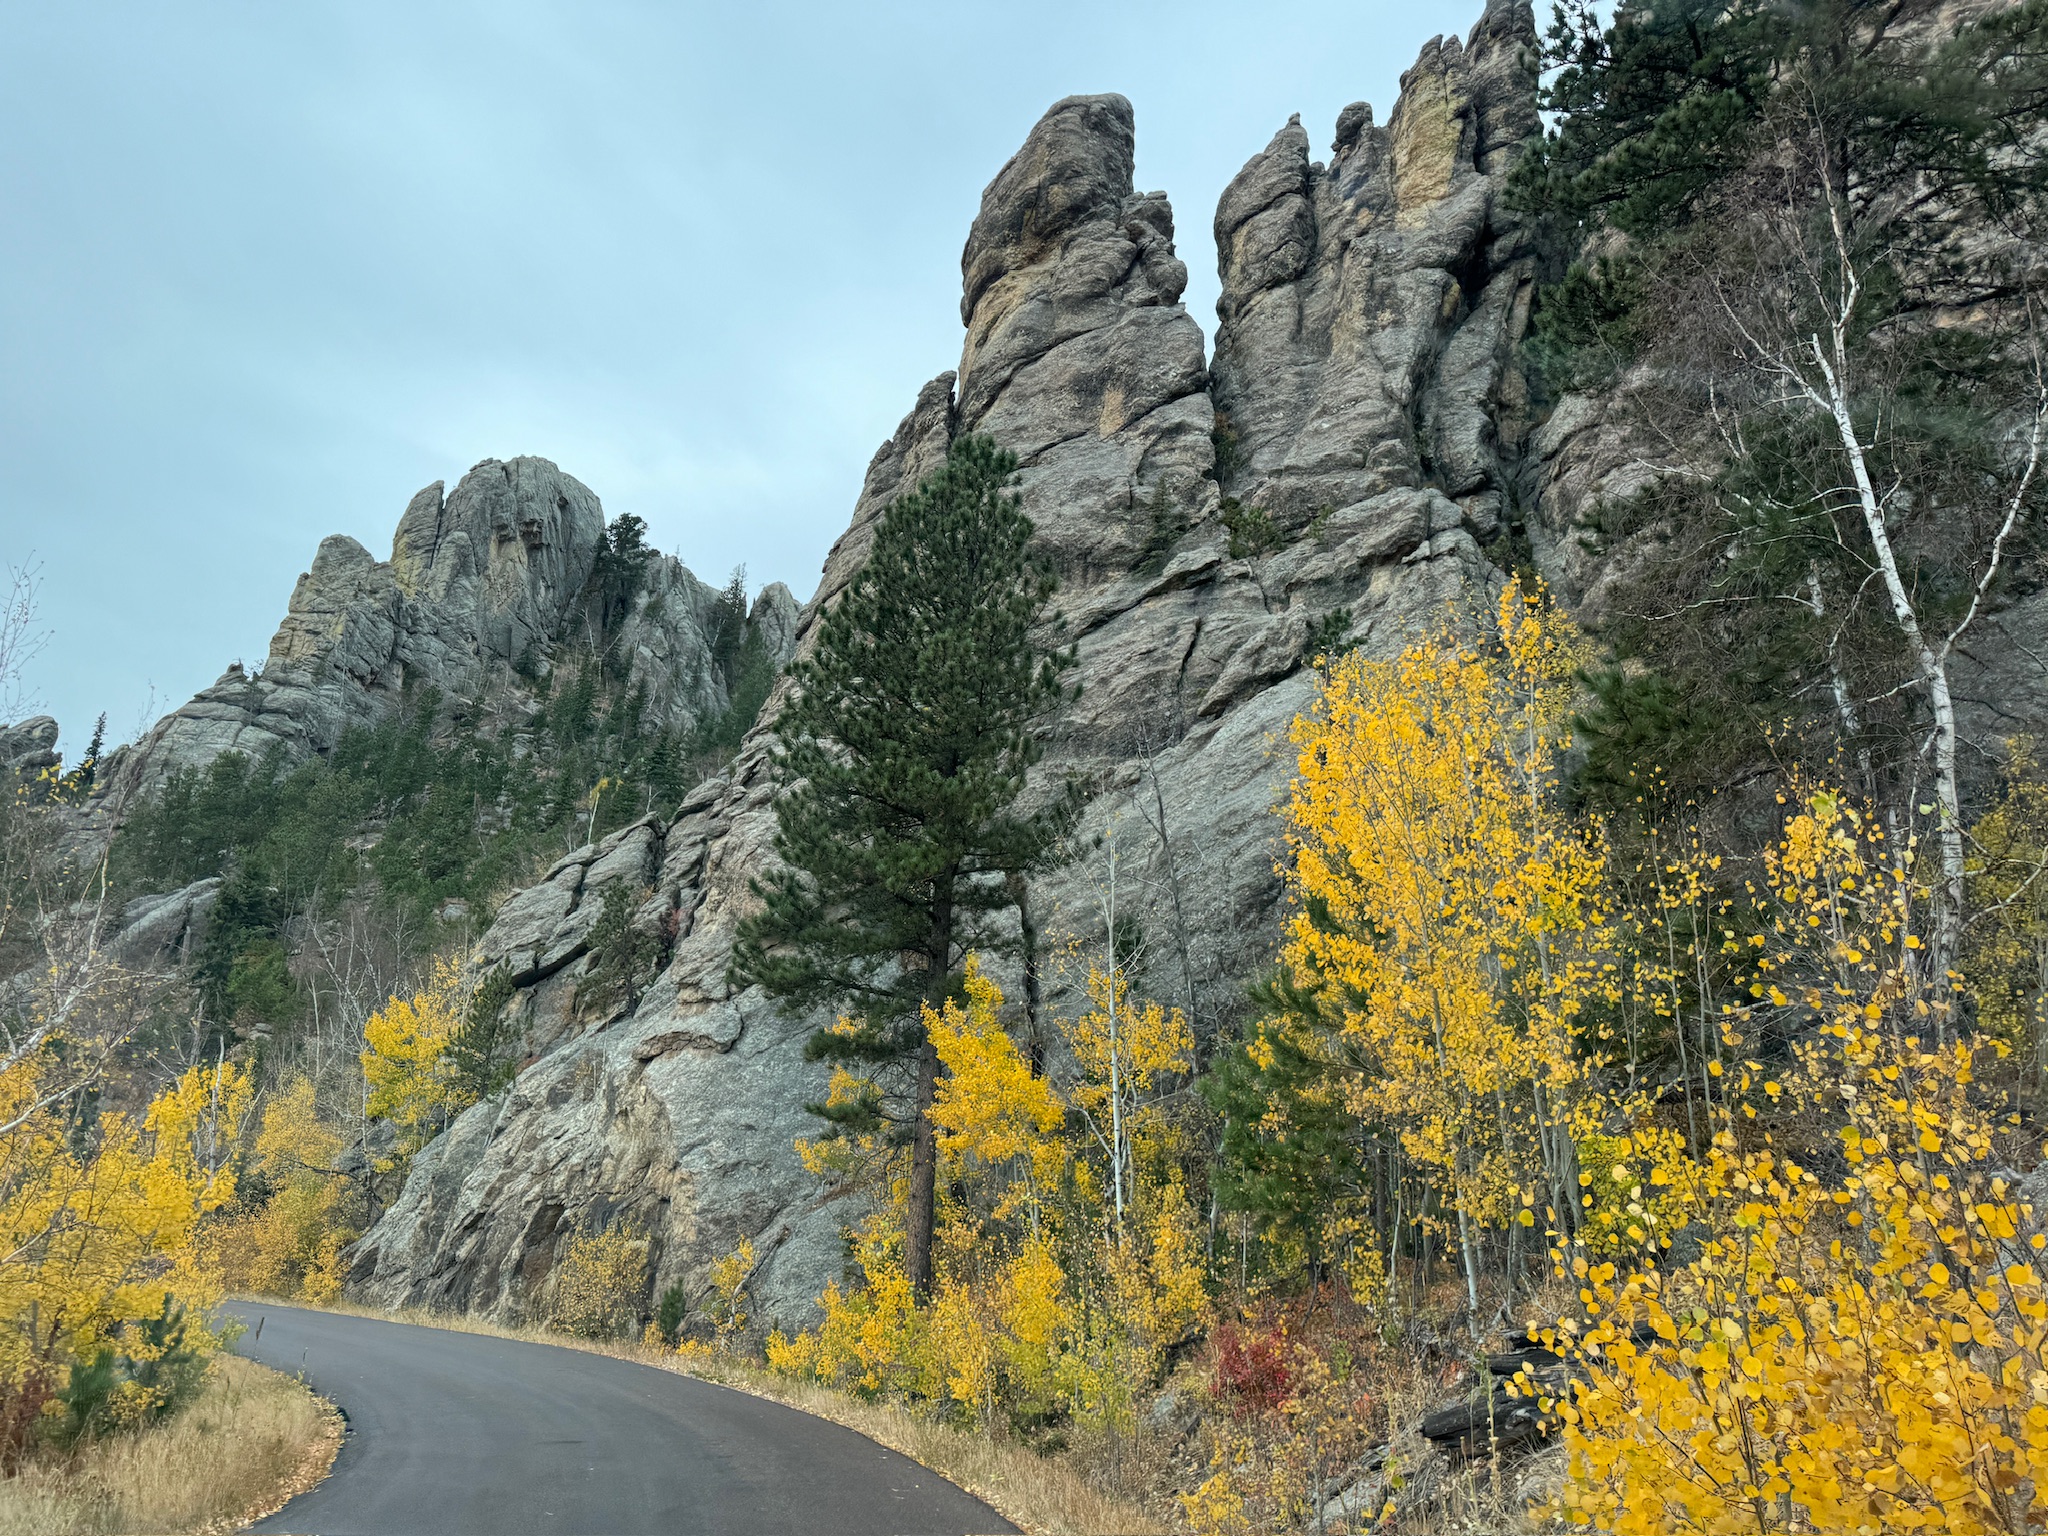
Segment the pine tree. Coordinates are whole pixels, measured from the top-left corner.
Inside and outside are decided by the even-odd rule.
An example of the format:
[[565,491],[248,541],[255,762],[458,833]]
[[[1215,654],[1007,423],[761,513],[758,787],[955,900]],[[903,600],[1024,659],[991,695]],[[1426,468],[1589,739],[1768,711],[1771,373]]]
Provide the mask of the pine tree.
[[1815,7],[1775,5],[1763,0],[1687,0],[1655,5],[1623,0],[1606,23],[1592,0],[1567,0],[1557,8],[1542,50],[1542,64],[1555,71],[1543,90],[1542,106],[1555,117],[1549,134],[1535,142],[1514,171],[1511,201],[1524,210],[1548,214],[1578,229],[1606,224],[1632,235],[1661,235],[1692,217],[1704,192],[1739,165],[1751,149],[1749,133],[1762,113],[1781,60],[1798,40],[1798,20]]
[[967,953],[997,946],[996,920],[1011,903],[1007,878],[1047,867],[1073,817],[1073,795],[1060,793],[1034,811],[1017,806],[1041,749],[1033,724],[1068,695],[1060,676],[1073,659],[1035,641],[1056,579],[1028,550],[1033,527],[1008,489],[1017,461],[984,437],[956,441],[944,466],[884,513],[867,564],[823,621],[814,654],[793,667],[796,688],[779,721],[778,871],[754,887],[764,906],[742,923],[733,960],[735,982],[759,984],[792,1014],[828,1005],[848,1012],[848,1024],[813,1035],[808,1056],[862,1064],[891,1090],[812,1110],[842,1130],[877,1130],[886,1119],[913,1147],[905,1253],[909,1278],[921,1294],[930,1290],[936,1151],[930,1117],[940,1063],[922,1024],[922,1006],[954,994]]
[[1300,1250],[1314,1274],[1329,1257],[1328,1231],[1354,1205],[1370,1206],[1359,1127],[1332,1086],[1333,1064],[1311,1047],[1320,1021],[1317,999],[1300,991],[1282,971],[1252,992],[1264,1020],[1253,1027],[1247,1050],[1222,1052],[1198,1087],[1221,1121],[1213,1183],[1220,1208],[1257,1217],[1270,1244]]
[[659,556],[657,551],[646,544],[644,520],[632,514],[622,514],[607,526],[587,582],[600,632],[607,632],[626,616],[645,576],[648,565]]

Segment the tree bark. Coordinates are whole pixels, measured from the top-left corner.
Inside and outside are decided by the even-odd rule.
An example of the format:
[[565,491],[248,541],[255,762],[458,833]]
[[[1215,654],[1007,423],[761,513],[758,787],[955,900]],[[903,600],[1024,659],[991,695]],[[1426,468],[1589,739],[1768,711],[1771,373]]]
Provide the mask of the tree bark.
[[1031,1074],[1035,1077],[1044,1077],[1046,1048],[1040,1021],[1041,991],[1038,961],[1038,935],[1030,907],[1028,883],[1022,875],[1013,873],[1006,879],[1006,889],[1014,904],[1019,917],[1022,967],[1027,1036],[1026,1051]]
[[[936,1045],[927,1037],[917,1051],[911,1165],[905,1225],[905,1272],[918,1302],[929,1302],[934,1290],[933,1242],[935,1227],[937,1155],[935,1128],[931,1119],[940,1067]],[[948,989],[953,935],[953,896],[958,873],[950,867],[939,876],[931,923],[931,942],[925,957],[927,967],[924,1002],[934,1010],[944,1007]]]
[[[1957,726],[1944,651],[1938,651],[1923,632],[1891,544],[1882,505],[1869,472],[1866,456],[1853,420],[1846,377],[1846,307],[1834,330],[1832,363],[1817,335],[1809,343],[1826,389],[1824,404],[1831,416],[1850,468],[1859,506],[1895,620],[1929,696],[1934,728],[1931,741],[1938,817],[1936,836],[1941,861],[1929,977],[1937,994],[1946,994],[1948,973],[1959,951],[1965,898],[1965,853],[1957,775]],[[1940,1038],[1946,1041],[1950,1023],[1945,1016],[1936,1022]]]
[[929,1301],[934,1291],[933,1254],[937,1160],[935,1131],[930,1113],[934,1103],[939,1064],[936,1046],[928,1039],[918,1052],[911,1174],[906,1217],[906,1273],[914,1294],[920,1302]]

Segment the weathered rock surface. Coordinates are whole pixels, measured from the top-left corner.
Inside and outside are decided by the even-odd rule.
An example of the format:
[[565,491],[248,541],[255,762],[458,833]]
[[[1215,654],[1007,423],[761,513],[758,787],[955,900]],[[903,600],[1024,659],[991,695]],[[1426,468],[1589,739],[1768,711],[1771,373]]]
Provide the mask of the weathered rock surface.
[[143,896],[128,903],[121,911],[116,929],[107,944],[111,953],[122,965],[136,970],[152,969],[195,958],[204,939],[207,919],[217,899],[223,881],[217,877],[203,879],[173,892]]
[[31,776],[60,765],[56,744],[60,734],[59,723],[52,717],[43,715],[30,717],[14,725],[0,726],[0,773],[22,776]]
[[[1526,315],[1526,270],[1493,202],[1510,134],[1534,120],[1530,81],[1507,64],[1532,29],[1527,3],[1494,4],[1470,44],[1432,42],[1383,134],[1348,112],[1334,171],[1311,167],[1285,132],[1226,195],[1232,233],[1264,215],[1300,236],[1224,243],[1224,328],[1213,373],[1187,310],[1168,199],[1133,188],[1134,119],[1121,96],[1074,97],[1054,105],[988,188],[962,254],[964,347],[958,373],[937,376],[871,463],[852,517],[797,628],[798,650],[865,557],[879,513],[941,461],[955,435],[986,432],[1019,456],[1021,497],[1063,579],[1058,599],[1083,692],[1050,741],[1041,781],[1077,776],[1090,793],[1078,864],[1033,885],[1029,900],[1042,945],[1100,942],[1097,890],[1110,865],[1149,938],[1144,984],[1215,1030],[1271,949],[1279,900],[1272,807],[1285,788],[1287,724],[1312,695],[1311,636],[1390,651],[1435,615],[1482,600],[1498,579],[1477,539],[1514,470],[1476,419],[1514,396],[1505,361]],[[697,1295],[710,1265],[748,1238],[761,1256],[752,1284],[762,1318],[799,1319],[844,1261],[839,1229],[856,1215],[804,1171],[791,1148],[825,1079],[799,1049],[815,1020],[784,1020],[753,990],[733,995],[725,974],[749,882],[773,857],[772,701],[727,775],[702,786],[638,859],[655,870],[641,914],[673,936],[668,966],[627,1018],[567,1022],[504,1098],[472,1108],[421,1157],[402,1197],[354,1250],[350,1291],[375,1302],[441,1304],[510,1316],[537,1307],[567,1234],[622,1218],[650,1236],[650,1297],[675,1281]],[[539,956],[517,1008],[559,1009],[590,887],[609,852],[585,849],[502,909],[487,957]],[[1255,555],[1232,555],[1224,491],[1271,509],[1286,537]],[[1213,389],[1229,393],[1243,461],[1217,482]],[[1074,977],[1047,975],[1046,1009],[1072,1014]],[[1342,432],[1323,421],[1343,395],[1364,402]]]
[[[487,709],[519,671],[545,667],[551,647],[576,635],[587,604],[587,585],[604,538],[605,518],[596,494],[543,458],[479,463],[447,494],[439,481],[415,494],[396,527],[389,561],[380,561],[352,537],[324,539],[308,572],[300,577],[262,668],[252,674],[236,662],[210,687],[159,722],[137,745],[114,755],[101,777],[99,800],[117,803],[152,790],[178,769],[200,769],[230,750],[259,756],[275,749],[292,761],[331,748],[348,728],[385,719],[408,696],[430,687],[452,706]],[[728,703],[710,639],[722,595],[669,556],[653,556],[618,632],[632,680],[646,687],[649,723],[689,726]],[[752,613],[778,662],[787,657],[797,609],[792,595],[777,583],[758,595]]]
[[1525,404],[1513,350],[1526,326],[1535,273],[1528,240],[1500,202],[1516,146],[1538,126],[1528,60],[1537,40],[1530,7],[1516,0],[1492,0],[1468,42],[1434,39],[1403,78],[1401,96],[1382,130],[1364,102],[1341,113],[1328,165],[1311,161],[1308,136],[1296,118],[1241,172],[1222,196],[1214,222],[1223,280],[1214,368],[1215,401],[1231,445],[1223,489],[1293,533],[1324,512],[1345,512],[1393,491],[1430,487],[1456,504],[1470,533],[1486,541],[1498,531]]

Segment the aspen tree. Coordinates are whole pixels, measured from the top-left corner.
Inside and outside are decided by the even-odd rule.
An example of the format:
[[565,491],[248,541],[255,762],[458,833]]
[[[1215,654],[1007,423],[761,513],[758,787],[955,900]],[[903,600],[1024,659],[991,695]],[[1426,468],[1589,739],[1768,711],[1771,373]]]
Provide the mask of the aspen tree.
[[[1511,1220],[1516,1193],[1541,1176],[1560,1221],[1569,1221],[1587,1070],[1576,1045],[1583,1010],[1610,985],[1590,943],[1605,920],[1601,855],[1553,809],[1549,795],[1572,671],[1582,651],[1574,629],[1542,597],[1511,583],[1501,597],[1486,651],[1438,635],[1385,662],[1355,654],[1334,665],[1314,709],[1295,723],[1296,772],[1288,810],[1288,885],[1294,904],[1280,963],[1286,987],[1305,1003],[1271,1025],[1308,1033],[1306,1055],[1327,1063],[1347,1111],[1363,1126],[1388,1128],[1404,1156],[1436,1182],[1456,1228],[1471,1314],[1478,1314],[1480,1246],[1487,1231]],[[1252,1043],[1254,1065],[1275,1065],[1269,1036]]]

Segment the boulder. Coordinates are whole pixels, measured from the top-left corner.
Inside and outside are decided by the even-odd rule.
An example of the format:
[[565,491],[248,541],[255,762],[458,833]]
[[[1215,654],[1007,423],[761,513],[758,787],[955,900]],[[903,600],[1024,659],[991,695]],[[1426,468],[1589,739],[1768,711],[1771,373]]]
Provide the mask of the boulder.
[[123,908],[107,947],[114,958],[129,969],[144,970],[195,958],[204,939],[207,918],[217,900],[223,881],[209,877],[168,893],[148,895],[132,900]]

